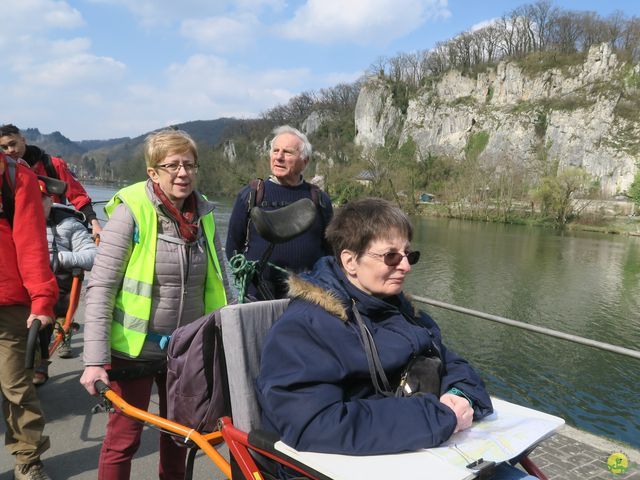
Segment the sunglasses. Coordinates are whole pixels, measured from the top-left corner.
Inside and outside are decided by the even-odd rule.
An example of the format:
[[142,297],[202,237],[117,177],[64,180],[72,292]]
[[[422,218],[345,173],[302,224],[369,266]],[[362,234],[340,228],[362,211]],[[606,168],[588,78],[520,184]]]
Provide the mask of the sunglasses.
[[407,253],[393,252],[388,252],[383,254],[371,252],[366,252],[367,255],[374,257],[381,258],[387,266],[395,267],[401,263],[404,257],[406,257],[410,265],[415,265],[419,261],[420,257],[420,251],[411,251]]

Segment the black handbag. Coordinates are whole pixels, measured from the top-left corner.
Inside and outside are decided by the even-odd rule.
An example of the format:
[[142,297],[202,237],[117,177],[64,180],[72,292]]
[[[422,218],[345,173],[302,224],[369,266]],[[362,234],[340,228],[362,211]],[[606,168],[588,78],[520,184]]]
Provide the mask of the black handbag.
[[437,397],[440,396],[442,369],[442,361],[438,353],[430,351],[425,355],[413,355],[401,375],[399,384],[396,390],[396,396],[408,396],[431,393]]
[[432,394],[439,398],[440,394],[443,365],[440,353],[434,345],[422,354],[412,356],[400,375],[398,385],[393,389],[382,367],[373,336],[366,326],[353,300],[353,312],[359,327],[362,340],[367,358],[371,378],[376,392],[384,396],[405,397],[422,394]]

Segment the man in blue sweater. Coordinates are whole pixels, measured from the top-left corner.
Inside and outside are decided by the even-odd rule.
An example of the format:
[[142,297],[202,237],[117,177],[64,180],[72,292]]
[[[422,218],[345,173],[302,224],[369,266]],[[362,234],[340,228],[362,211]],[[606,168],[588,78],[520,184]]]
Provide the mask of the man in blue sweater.
[[[258,260],[268,246],[268,242],[259,236],[256,230],[249,220],[250,197],[254,198],[258,207],[265,210],[277,209],[303,198],[311,198],[317,206],[318,214],[312,227],[303,234],[286,243],[276,245],[270,258],[270,262],[282,268],[296,272],[310,270],[319,258],[331,253],[324,237],[325,229],[333,214],[331,202],[327,194],[304,180],[302,174],[311,157],[312,147],[306,136],[298,130],[289,126],[280,126],[273,131],[274,136],[270,146],[270,164],[271,176],[261,185],[262,193],[256,193],[256,182],[246,185],[238,194],[231,214],[226,245],[226,254],[229,259],[237,253],[243,253],[248,260]],[[284,298],[287,292],[286,275],[272,268],[267,268],[264,277],[276,298]],[[255,289],[250,287],[248,293],[255,296]]]

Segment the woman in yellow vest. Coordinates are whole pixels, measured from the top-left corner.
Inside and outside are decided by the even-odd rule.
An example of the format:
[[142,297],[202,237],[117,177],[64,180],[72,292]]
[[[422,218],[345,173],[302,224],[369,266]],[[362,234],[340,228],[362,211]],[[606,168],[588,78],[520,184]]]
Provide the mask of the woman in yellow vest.
[[[84,361],[85,369],[80,381],[92,396],[96,394],[94,384],[98,379],[108,384],[128,402],[144,410],[148,408],[153,382],[157,384],[160,399],[159,414],[166,417],[166,372],[149,369],[145,376],[108,382],[107,370],[156,364],[166,358],[166,345],[173,331],[226,304],[224,276],[219,260],[220,256],[213,215],[214,206],[195,190],[198,157],[195,143],[187,133],[174,130],[163,130],[148,136],[145,143],[145,158],[149,180],[121,189],[104,208],[110,218],[101,233],[101,240],[86,293]],[[99,480],[129,479],[132,459],[139,446],[142,424],[118,413],[110,415],[99,463]],[[184,477],[185,449],[178,447],[168,436],[161,434],[159,479],[180,479]]]

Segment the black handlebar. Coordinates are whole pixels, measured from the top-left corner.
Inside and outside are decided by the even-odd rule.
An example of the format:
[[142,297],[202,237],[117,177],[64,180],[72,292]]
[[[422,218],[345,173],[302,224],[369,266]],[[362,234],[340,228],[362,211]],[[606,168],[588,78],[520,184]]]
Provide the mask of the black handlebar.
[[34,369],[34,363],[35,351],[37,346],[37,342],[41,325],[41,321],[38,319],[34,319],[29,330],[27,338],[27,343],[25,359],[25,369]]
[[96,380],[95,384],[94,382],[94,387],[99,394],[102,395],[107,391],[110,387],[101,380]]

